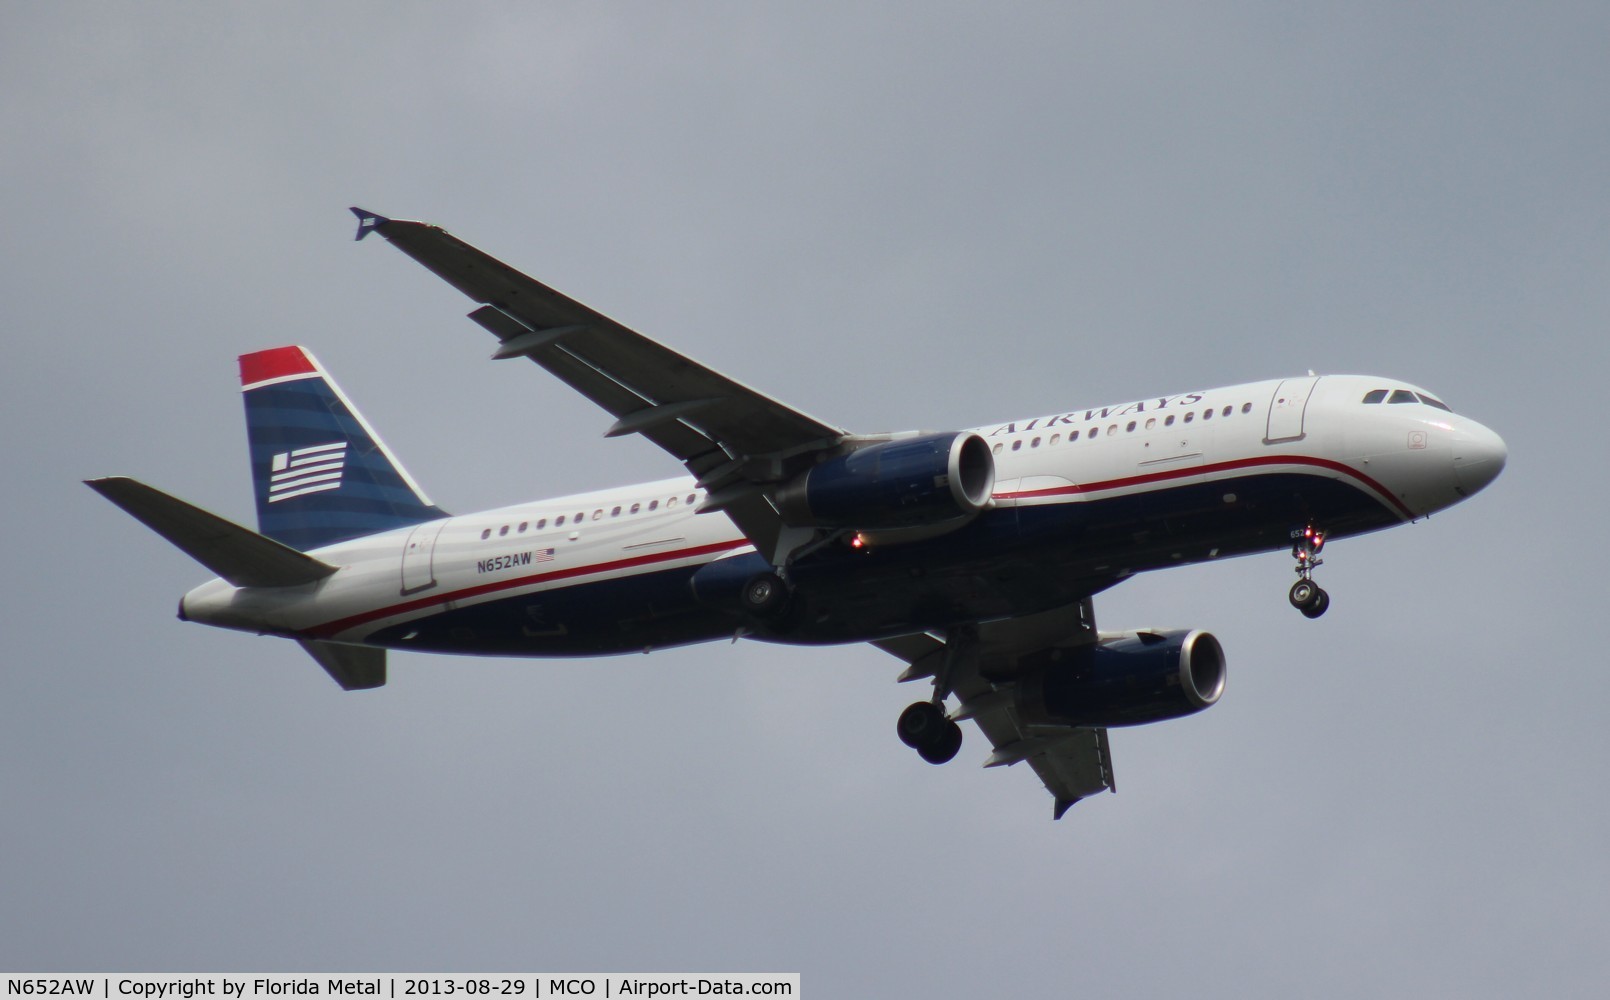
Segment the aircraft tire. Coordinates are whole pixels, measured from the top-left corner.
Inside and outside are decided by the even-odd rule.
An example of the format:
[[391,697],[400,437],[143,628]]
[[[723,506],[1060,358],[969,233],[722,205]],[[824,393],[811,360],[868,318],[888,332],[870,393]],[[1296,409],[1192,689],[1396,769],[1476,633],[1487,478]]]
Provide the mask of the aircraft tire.
[[758,617],[765,618],[774,616],[782,610],[788,598],[787,584],[774,573],[762,572],[750,578],[742,587],[740,599],[745,610]]
[[1316,588],[1315,598],[1309,606],[1300,608],[1301,612],[1309,619],[1317,619],[1327,611],[1330,603],[1328,593],[1322,589]]
[[914,703],[906,708],[901,714],[897,723],[897,734],[902,742],[909,747],[919,750],[933,742],[947,720],[944,717],[942,710],[931,702],[924,701]]
[[1317,603],[1324,592],[1310,580],[1303,579],[1296,582],[1291,588],[1288,594],[1288,599],[1292,606],[1305,613]]
[[918,748],[919,755],[928,763],[936,765],[947,763],[956,756],[963,742],[963,735],[959,725],[954,720],[946,719],[936,738],[932,743]]

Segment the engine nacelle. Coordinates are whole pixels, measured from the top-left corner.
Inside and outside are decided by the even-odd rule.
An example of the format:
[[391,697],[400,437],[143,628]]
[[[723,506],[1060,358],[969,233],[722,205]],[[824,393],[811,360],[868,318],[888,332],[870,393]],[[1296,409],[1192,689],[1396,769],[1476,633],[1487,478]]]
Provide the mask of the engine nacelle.
[[1226,660],[1221,644],[1213,635],[1203,630],[1141,631],[1105,634],[1093,645],[1055,651],[1044,665],[1034,664],[1018,681],[1017,707],[1023,723],[1115,727],[1145,724],[1193,714],[1217,702],[1226,684]]
[[988,505],[994,485],[994,462],[988,444],[976,433],[949,432],[905,438],[869,445],[818,464],[776,494],[784,518],[797,525],[867,529],[902,529],[954,521],[958,527]]

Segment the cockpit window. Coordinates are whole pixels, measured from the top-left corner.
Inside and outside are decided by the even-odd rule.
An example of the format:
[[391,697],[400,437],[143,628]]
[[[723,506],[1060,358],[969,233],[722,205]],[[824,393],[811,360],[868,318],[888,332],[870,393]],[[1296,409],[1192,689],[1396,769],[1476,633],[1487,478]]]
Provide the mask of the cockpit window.
[[1441,401],[1422,392],[1419,397],[1422,402],[1435,408],[1448,412],[1452,412],[1450,407]]
[[1395,404],[1421,402],[1438,409],[1452,413],[1451,408],[1439,400],[1423,392],[1417,393],[1404,389],[1391,390],[1385,389],[1375,389],[1366,393],[1362,400],[1363,404],[1375,404],[1385,402]]

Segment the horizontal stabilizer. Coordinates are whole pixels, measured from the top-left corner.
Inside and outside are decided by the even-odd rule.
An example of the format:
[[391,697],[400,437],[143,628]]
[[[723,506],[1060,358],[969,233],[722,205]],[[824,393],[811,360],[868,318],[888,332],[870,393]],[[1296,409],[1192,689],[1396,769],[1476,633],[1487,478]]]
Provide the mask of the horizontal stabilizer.
[[279,587],[309,584],[333,574],[337,568],[257,533],[130,478],[112,477],[85,481],[87,485],[228,582],[237,587]]
[[370,689],[382,686],[387,682],[387,664],[386,649],[342,644],[316,640],[298,640],[299,643],[344,690]]

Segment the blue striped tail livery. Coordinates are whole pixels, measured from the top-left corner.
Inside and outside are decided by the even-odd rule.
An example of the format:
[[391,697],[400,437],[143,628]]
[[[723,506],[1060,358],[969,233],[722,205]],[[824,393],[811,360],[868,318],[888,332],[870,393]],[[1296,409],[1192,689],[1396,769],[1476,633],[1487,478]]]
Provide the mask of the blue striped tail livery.
[[395,528],[446,517],[447,513],[433,505],[311,353],[299,346],[286,346],[243,355],[239,359],[259,529],[265,536],[304,551]]

